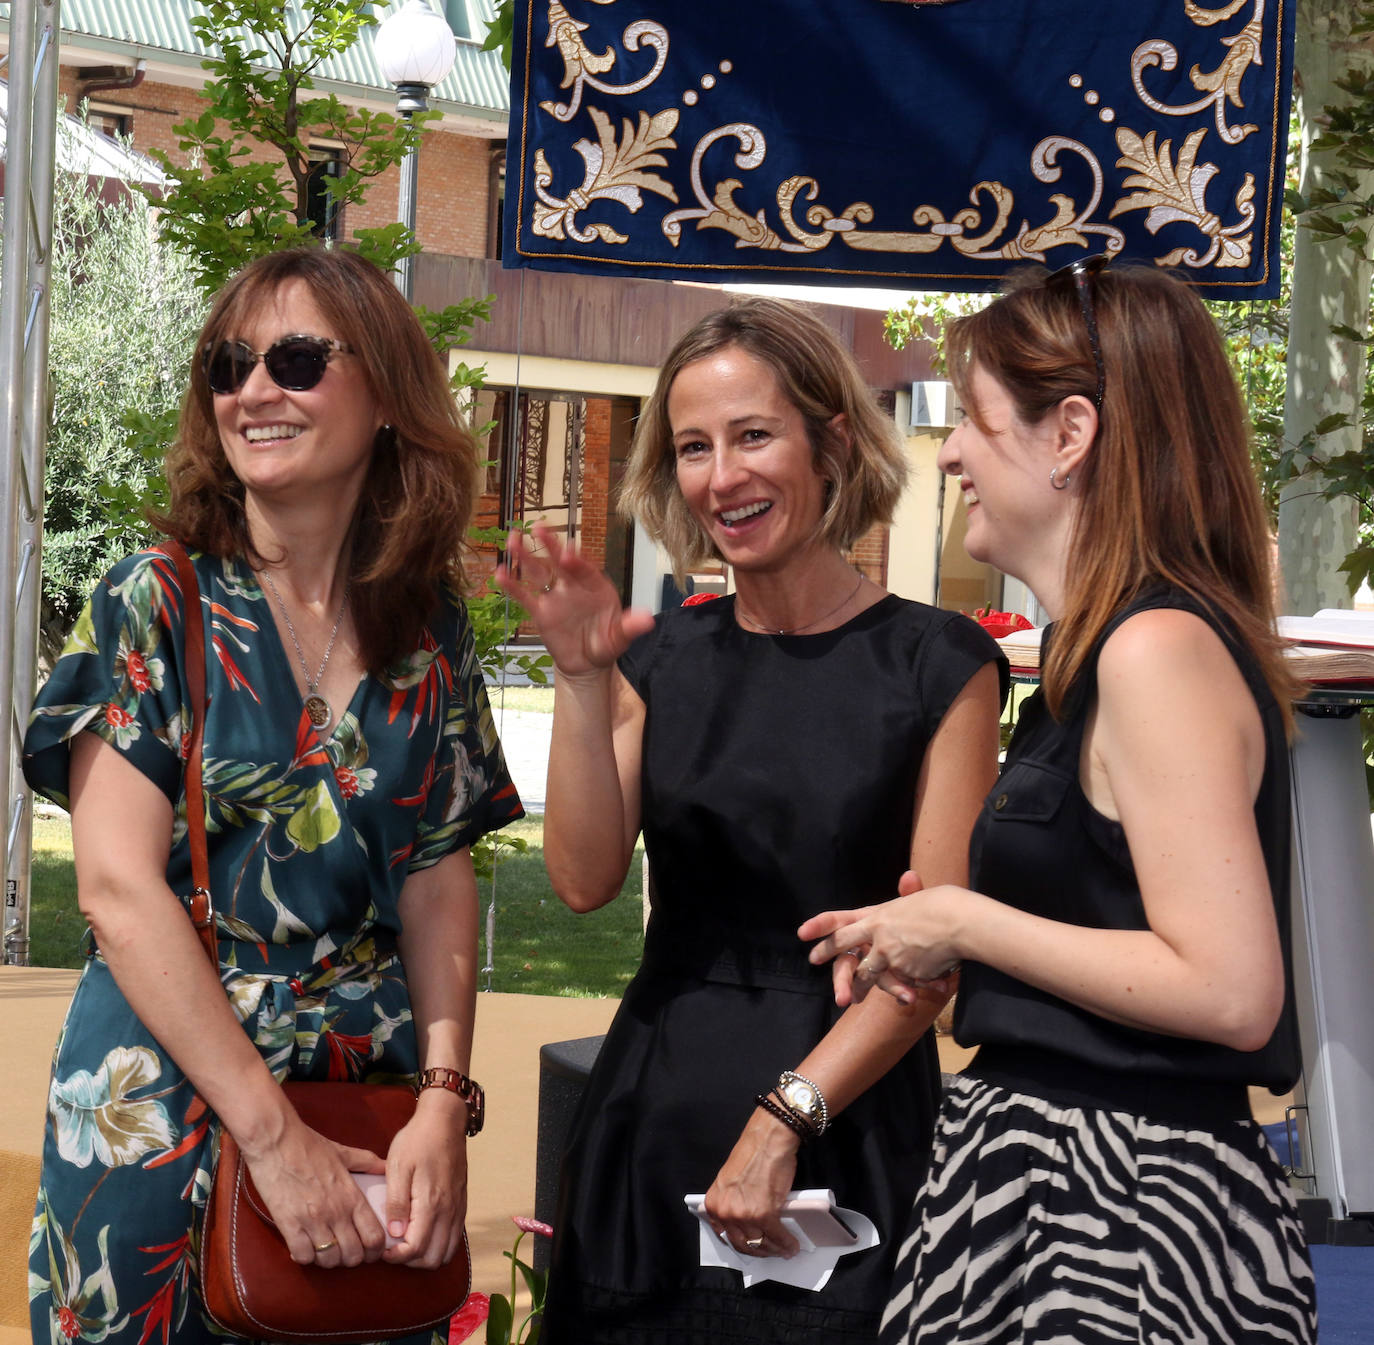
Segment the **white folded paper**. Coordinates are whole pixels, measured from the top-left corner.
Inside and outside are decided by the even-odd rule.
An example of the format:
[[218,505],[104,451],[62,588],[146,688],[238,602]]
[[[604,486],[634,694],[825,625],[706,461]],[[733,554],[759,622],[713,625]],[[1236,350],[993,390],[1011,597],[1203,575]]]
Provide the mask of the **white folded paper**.
[[[700,1265],[721,1266],[740,1271],[746,1287],[769,1280],[816,1292],[825,1286],[841,1256],[876,1246],[881,1241],[876,1227],[865,1215],[836,1205],[834,1211],[857,1237],[849,1246],[815,1246],[797,1222],[783,1214],[783,1222],[800,1243],[800,1250],[791,1257],[746,1255],[737,1252],[732,1245],[720,1239],[711,1227],[703,1207],[704,1194],[690,1194],[684,1197],[687,1210],[699,1220]],[[818,1189],[790,1191],[788,1198],[820,1198],[833,1205],[833,1191]]]

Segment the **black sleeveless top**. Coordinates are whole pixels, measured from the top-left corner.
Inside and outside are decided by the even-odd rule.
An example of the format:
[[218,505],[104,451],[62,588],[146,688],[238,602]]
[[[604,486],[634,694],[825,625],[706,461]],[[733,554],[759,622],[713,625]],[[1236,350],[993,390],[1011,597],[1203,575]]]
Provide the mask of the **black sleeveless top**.
[[[1108,623],[1065,701],[1062,723],[1050,716],[1040,689],[1024,704],[1000,779],[985,801],[971,841],[971,884],[975,889],[1031,913],[1092,928],[1142,929],[1149,928],[1125,832],[1091,805],[1079,783],[1079,762],[1088,716],[1095,701],[1097,665],[1103,643],[1124,620],[1141,611],[1171,607],[1195,613],[1215,630],[1232,654],[1260,710],[1266,746],[1265,766],[1254,812],[1271,888],[1282,946],[1286,987],[1284,1007],[1275,1031],[1266,1046],[1252,1053],[1117,1024],[985,965],[965,963],[953,1030],[960,1044],[982,1046],[973,1071],[1001,1083],[1012,1073],[1044,1083],[1030,1091],[1075,1105],[1117,1106],[1147,1114],[1168,1107],[1171,1090],[1193,1115],[1211,1091],[1221,1114],[1249,1114],[1243,1087],[1255,1083],[1285,1092],[1299,1075],[1300,1059],[1291,970],[1290,895],[1291,813],[1288,754],[1281,712],[1253,657],[1224,622],[1178,589],[1157,589],[1135,599]],[[1042,657],[1054,637],[1048,628]]]

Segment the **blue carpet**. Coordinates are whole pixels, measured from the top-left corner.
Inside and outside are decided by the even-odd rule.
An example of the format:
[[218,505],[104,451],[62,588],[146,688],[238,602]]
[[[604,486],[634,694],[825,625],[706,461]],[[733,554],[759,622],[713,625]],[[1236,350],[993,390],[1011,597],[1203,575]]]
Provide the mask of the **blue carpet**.
[[[1309,1247],[1317,1285],[1320,1345],[1374,1345],[1374,1247],[1319,1245]],[[1299,1166],[1301,1152],[1291,1152],[1288,1130],[1282,1122],[1266,1125],[1264,1129],[1281,1162],[1291,1166]]]
[[1309,1248],[1316,1278],[1319,1319],[1319,1345],[1374,1345],[1374,1247],[1353,1247],[1316,1245]]

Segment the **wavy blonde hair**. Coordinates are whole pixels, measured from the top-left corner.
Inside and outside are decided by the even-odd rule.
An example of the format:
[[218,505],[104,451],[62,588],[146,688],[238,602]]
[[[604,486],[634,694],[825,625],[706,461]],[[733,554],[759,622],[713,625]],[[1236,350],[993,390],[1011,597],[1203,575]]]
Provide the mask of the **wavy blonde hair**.
[[[662,366],[652,396],[642,412],[619,499],[620,513],[636,518],[669,553],[680,586],[687,571],[721,556],[688,508],[677,485],[675,448],[667,404],[674,380],[686,366],[728,348],[738,348],[772,369],[781,390],[804,419],[816,469],[829,483],[818,536],[841,549],[847,549],[877,523],[889,523],[906,480],[907,466],[902,438],[892,418],[882,411],[853,359],[827,327],[799,304],[748,296],[702,319],[678,340]],[[838,433],[829,423],[839,414],[846,418],[849,434]]]

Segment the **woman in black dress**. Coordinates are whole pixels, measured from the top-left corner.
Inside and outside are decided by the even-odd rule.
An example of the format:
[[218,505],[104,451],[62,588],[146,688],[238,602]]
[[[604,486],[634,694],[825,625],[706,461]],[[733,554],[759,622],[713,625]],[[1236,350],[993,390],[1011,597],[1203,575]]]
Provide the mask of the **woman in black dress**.
[[[735,594],[651,616],[621,609],[609,580],[537,528],[537,551],[513,538],[520,578],[502,582],[531,612],[558,667],[544,857],[557,894],[576,911],[598,908],[619,893],[642,825],[656,887],[642,967],[627,991],[590,1080],[565,1159],[542,1340],[548,1345],[624,1342],[872,1342],[895,1251],[892,1238],[921,1178],[938,1094],[938,1064],[929,1027],[949,987],[837,1011],[825,972],[810,966],[794,934],[799,922],[842,899],[889,896],[908,867],[930,881],[964,881],[970,822],[995,770],[1000,676],[996,646],[968,619],[889,595],[846,562],[843,550],[893,511],[905,474],[901,440],[826,327],[795,306],[752,298],[703,320],[671,352],[640,425],[623,501],[670,551],[679,574],[714,556],[732,566]],[[818,1293],[765,1282],[745,1289],[738,1270],[700,1266],[699,1225],[683,1201],[704,1192],[711,1227],[740,1252],[765,1258],[797,1248],[778,1211],[789,1189],[825,1188],[878,1225],[881,1246],[846,1255]]]
[[969,417],[949,438],[940,460],[969,501],[968,552],[1024,580],[1055,619],[1043,638],[1041,689],[1023,709],[1004,769],[973,830],[971,887],[930,887],[865,911],[828,913],[802,927],[817,962],[858,945],[868,951],[858,969],[837,977],[842,1004],[874,984],[899,994],[963,961],[955,1038],[980,1052],[945,1097],[929,1177],[916,1204],[885,1321],[884,1340],[911,1342],[1304,1342],[1316,1339],[1313,1282],[1292,1193],[1248,1105],[1247,1084],[1287,1091],[1299,1072],[1289,946],[1289,680],[1273,628],[1272,549],[1248,454],[1243,404],[1215,326],[1189,287],[1158,271],[1079,263],[1072,271],[1031,279],[948,333],[953,378]]

